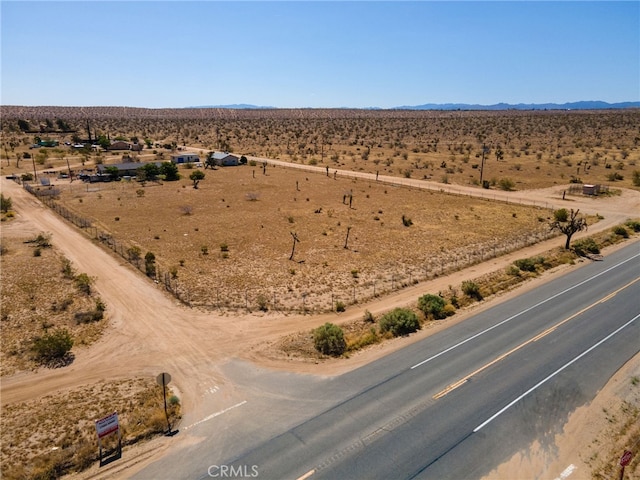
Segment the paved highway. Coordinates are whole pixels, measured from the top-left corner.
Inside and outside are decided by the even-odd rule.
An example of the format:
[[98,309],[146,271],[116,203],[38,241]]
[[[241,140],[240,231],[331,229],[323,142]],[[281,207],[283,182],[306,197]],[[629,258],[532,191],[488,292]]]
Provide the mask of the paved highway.
[[196,478],[327,479],[478,478],[535,440],[552,455],[554,435],[561,431],[571,411],[590,401],[616,370],[640,351],[640,245],[637,241],[597,262],[591,263],[366,366],[333,379],[262,371],[241,362],[230,362],[226,371],[246,394],[248,399],[191,430],[198,442],[168,455],[138,473],[137,478]]

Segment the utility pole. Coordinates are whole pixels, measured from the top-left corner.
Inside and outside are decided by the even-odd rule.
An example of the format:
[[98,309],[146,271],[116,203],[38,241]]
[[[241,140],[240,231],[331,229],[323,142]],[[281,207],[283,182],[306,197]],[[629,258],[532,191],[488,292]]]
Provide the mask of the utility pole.
[[480,185],[484,187],[483,178],[483,173],[485,160],[485,156],[489,149],[486,146],[484,142],[483,141],[482,152],[482,157],[480,171]]

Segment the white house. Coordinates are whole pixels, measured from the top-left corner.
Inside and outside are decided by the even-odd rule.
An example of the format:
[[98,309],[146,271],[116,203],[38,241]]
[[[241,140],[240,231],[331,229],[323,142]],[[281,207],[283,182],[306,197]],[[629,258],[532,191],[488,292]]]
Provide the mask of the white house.
[[238,157],[227,152],[215,152],[210,155],[209,159],[213,161],[214,165],[221,166],[239,166],[239,159]]
[[171,161],[176,164],[189,163],[199,163],[200,161],[198,154],[194,153],[182,153],[178,154],[171,154]]

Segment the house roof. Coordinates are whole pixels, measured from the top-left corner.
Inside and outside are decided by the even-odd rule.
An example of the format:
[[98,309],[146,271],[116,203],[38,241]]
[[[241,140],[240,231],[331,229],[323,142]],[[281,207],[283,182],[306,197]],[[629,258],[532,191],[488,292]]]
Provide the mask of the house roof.
[[227,152],[214,152],[211,156],[213,159],[220,160],[230,157],[239,158]]
[[98,165],[98,171],[104,171],[108,167],[114,167],[118,169],[118,171],[127,171],[136,170],[150,163],[152,163],[160,167],[163,162],[144,162],[146,163],[138,162],[123,162],[125,163],[109,164],[104,164]]

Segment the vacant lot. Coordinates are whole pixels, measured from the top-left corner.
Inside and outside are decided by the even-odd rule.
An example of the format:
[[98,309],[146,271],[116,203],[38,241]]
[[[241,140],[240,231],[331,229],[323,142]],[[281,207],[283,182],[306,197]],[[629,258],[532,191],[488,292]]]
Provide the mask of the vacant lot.
[[75,351],[95,341],[101,334],[106,324],[106,319],[92,319],[86,322],[86,313],[95,311],[99,297],[89,288],[89,292],[81,291],[75,277],[83,272],[75,272],[73,265],[68,264],[66,276],[62,269],[68,261],[53,247],[40,247],[33,241],[41,233],[35,232],[28,234],[25,230],[3,228],[1,237],[2,255],[2,281],[1,285],[2,301],[2,314],[1,318],[2,334],[0,338],[0,375],[4,376],[19,370],[37,369],[41,365],[34,359],[33,340],[46,333],[66,328],[74,338]]
[[60,202],[81,217],[91,219],[97,230],[111,234],[125,255],[137,246],[140,265],[149,251],[153,253],[162,279],[169,275],[182,298],[196,305],[323,310],[331,310],[334,300],[349,303],[381,293],[458,266],[481,260],[548,233],[547,219],[551,213],[542,209],[396,187],[369,182],[301,172],[270,166],[264,175],[260,167],[242,166],[208,170],[198,189],[193,188],[188,180],[141,185],[129,182],[90,185],[77,183],[61,186]]

